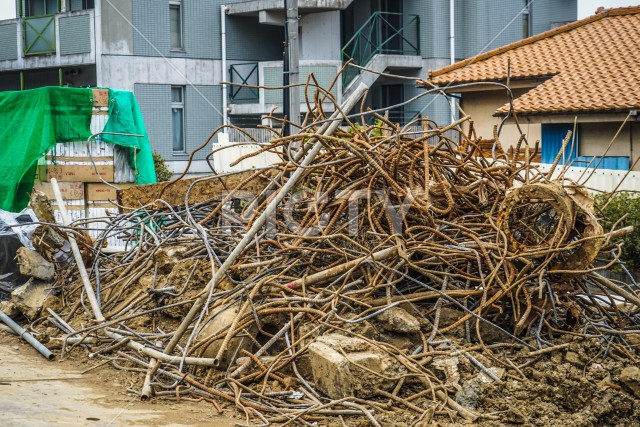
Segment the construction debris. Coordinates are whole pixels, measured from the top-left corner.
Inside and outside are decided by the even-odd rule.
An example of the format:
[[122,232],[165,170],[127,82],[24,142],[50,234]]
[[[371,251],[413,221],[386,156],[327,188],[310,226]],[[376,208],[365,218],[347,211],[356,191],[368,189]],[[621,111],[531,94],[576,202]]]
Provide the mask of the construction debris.
[[[600,376],[597,364],[614,360],[630,366],[638,361],[638,348],[626,340],[640,328],[639,290],[598,276],[595,258],[614,264],[619,251],[615,231],[605,232],[599,225],[588,193],[572,181],[552,181],[526,159],[502,153],[495,159],[482,157],[478,139],[458,127],[468,116],[443,129],[426,120],[418,131],[400,127],[379,116],[375,124],[358,123],[338,129],[339,113],[328,119],[317,109],[300,134],[277,138],[259,149],[282,157],[272,168],[153,186],[152,190],[128,189],[119,195],[123,213],[111,219],[86,256],[57,266],[55,285],[62,293],[62,308],[48,308],[32,329],[57,327],[50,346],[65,353],[87,349],[98,362],[139,373],[137,389],[143,398],[166,394],[189,395],[236,407],[248,422],[337,425],[350,416],[374,425],[426,425],[435,417],[456,417],[475,422],[527,422],[535,409],[516,407],[498,395],[516,393],[527,380],[547,384],[562,369],[570,379],[580,371]],[[618,420],[632,420],[640,414],[640,407],[620,386],[601,379],[619,404],[598,416],[614,413]],[[119,252],[102,252],[103,242],[117,234],[133,244]],[[638,374],[627,366],[619,380],[637,395]],[[535,363],[550,363],[561,367],[548,372]]]

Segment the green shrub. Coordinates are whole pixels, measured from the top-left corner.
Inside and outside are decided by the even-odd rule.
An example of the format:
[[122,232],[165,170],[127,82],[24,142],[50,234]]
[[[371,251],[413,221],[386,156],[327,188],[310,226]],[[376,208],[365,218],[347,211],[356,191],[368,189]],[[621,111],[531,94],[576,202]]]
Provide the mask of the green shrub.
[[169,181],[173,174],[168,167],[164,158],[157,152],[153,152],[153,158],[156,174],[157,180],[158,182]]
[[615,228],[634,226],[634,232],[625,236],[622,251],[621,261],[624,261],[628,268],[636,271],[640,271],[640,195],[621,192],[614,195],[608,194],[596,195],[595,202],[596,207],[602,216],[601,222],[606,232],[610,231],[612,226],[626,214],[627,215]]

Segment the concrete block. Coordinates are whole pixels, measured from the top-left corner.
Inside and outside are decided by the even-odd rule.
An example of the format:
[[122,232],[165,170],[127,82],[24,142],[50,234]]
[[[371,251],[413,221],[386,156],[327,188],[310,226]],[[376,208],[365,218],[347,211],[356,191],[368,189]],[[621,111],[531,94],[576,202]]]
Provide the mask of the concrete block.
[[19,266],[19,270],[22,275],[35,278],[44,281],[50,281],[54,279],[55,275],[55,268],[53,264],[46,260],[37,252],[24,247],[22,247],[17,250],[16,255],[17,262]]
[[391,356],[362,339],[343,336],[336,333],[319,337],[317,341],[309,345],[309,361],[316,388],[325,395],[335,399],[353,396],[364,398],[376,396],[376,389],[389,390],[394,386],[397,377],[405,373],[405,368]]
[[12,292],[11,301],[22,314],[30,320],[36,319],[39,315],[46,301],[53,296],[54,291],[48,283],[38,281],[32,278],[25,284],[17,288]]
[[405,310],[397,306],[396,306],[386,310],[377,316],[376,315],[376,320],[380,323],[381,327],[386,331],[404,334],[412,334],[420,332],[420,322],[412,315]]

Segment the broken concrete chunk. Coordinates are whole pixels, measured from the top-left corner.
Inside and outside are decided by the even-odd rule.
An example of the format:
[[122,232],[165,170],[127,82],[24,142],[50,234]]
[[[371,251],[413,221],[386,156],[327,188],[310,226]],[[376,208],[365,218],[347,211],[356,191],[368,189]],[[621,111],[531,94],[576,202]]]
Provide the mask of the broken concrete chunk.
[[620,381],[628,388],[632,391],[636,398],[640,398],[640,368],[636,367],[625,367],[620,376]]
[[418,333],[420,330],[420,322],[412,315],[405,310],[397,306],[395,306],[386,310],[377,316],[376,319],[384,330],[397,333],[409,334]]
[[48,298],[54,297],[54,291],[49,283],[39,281],[32,278],[25,284],[17,288],[12,292],[11,301],[22,314],[30,320],[36,319],[40,313]]
[[[237,303],[215,312],[207,322],[203,326],[198,334],[198,340],[205,340],[217,335],[222,334],[223,337],[210,342],[204,349],[200,355],[201,357],[212,358],[216,358],[222,346],[227,330],[233,323],[238,313],[241,304]],[[257,333],[257,329],[253,324],[245,332],[233,336],[229,341],[219,360],[219,364],[216,368],[222,370],[226,370],[236,355],[242,355],[241,350],[251,351]]]
[[[459,404],[472,409],[476,409],[478,405],[478,401],[483,392],[484,386],[495,381],[487,373],[481,372],[469,380],[465,381],[455,394],[455,399]],[[488,369],[497,378],[502,379],[505,374],[505,369],[493,367]]]
[[25,276],[32,277],[44,281],[50,281],[54,279],[55,275],[55,269],[54,264],[46,260],[37,252],[24,247],[20,247],[16,253],[16,259],[19,266],[20,273]]
[[376,389],[389,390],[394,386],[398,376],[405,372],[405,368],[392,357],[362,339],[343,336],[336,333],[319,337],[317,341],[309,345],[309,360],[315,384],[318,390],[329,397],[336,399],[352,396],[366,398],[376,395]]

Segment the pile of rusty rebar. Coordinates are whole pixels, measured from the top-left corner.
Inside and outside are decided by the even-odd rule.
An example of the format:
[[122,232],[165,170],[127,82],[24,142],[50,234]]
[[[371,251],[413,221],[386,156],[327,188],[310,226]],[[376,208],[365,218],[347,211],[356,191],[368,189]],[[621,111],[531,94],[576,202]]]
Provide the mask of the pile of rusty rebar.
[[[624,335],[640,326],[638,290],[598,275],[593,262],[614,263],[619,255],[615,231],[600,228],[586,189],[539,172],[528,160],[505,155],[485,159],[472,131],[460,130],[468,116],[445,128],[426,121],[405,129],[378,116],[374,124],[347,122],[345,127],[317,112],[298,135],[275,138],[257,151],[276,153],[282,161],[270,168],[256,170],[242,183],[206,202],[171,206],[160,198],[150,205],[125,207],[125,213],[111,219],[104,235],[130,236],[132,249],[106,255],[98,238],[86,266],[104,322],[91,322],[96,316],[74,265],[59,271],[57,283],[63,292],[63,309],[46,315],[59,329],[63,352],[85,346],[92,357],[117,368],[141,372],[138,392],[143,396],[189,396],[236,406],[252,423],[309,423],[329,417],[363,416],[376,426],[380,417],[398,411],[414,412],[417,418],[449,411],[472,421],[480,415],[452,400],[452,389],[432,362],[446,348],[468,354],[477,370],[492,376],[490,367],[471,354],[491,349],[496,364],[519,370],[509,352],[543,354],[556,348],[555,339],[564,334],[601,337],[620,352],[629,352]],[[309,347],[320,337],[335,334],[364,341],[400,367],[389,388],[338,398],[323,394],[309,368]],[[386,313],[399,308],[419,322],[401,346],[386,333],[366,333],[367,327],[377,327]],[[247,183],[267,178],[262,194],[249,195],[242,191]],[[220,180],[220,175],[210,175],[199,182]]]

